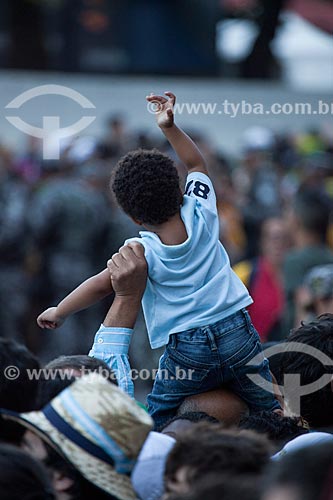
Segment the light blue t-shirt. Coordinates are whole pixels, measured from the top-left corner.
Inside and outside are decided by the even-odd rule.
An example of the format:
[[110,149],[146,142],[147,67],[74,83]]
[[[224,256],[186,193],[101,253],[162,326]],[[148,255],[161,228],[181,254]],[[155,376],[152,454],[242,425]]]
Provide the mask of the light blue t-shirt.
[[142,304],[151,347],[156,348],[166,345],[171,334],[194,328],[207,326],[227,317],[248,306],[253,302],[246,288],[231,268],[228,256],[219,239],[219,223],[216,204],[216,196],[210,179],[204,174],[195,171],[188,176],[183,204],[180,211],[181,217],[185,225],[188,237],[184,243],[172,246],[163,244],[155,233],[147,231],[140,232],[140,238],[133,238],[124,242],[138,241],[144,246],[146,259],[148,264],[148,277],[146,289],[142,300]]

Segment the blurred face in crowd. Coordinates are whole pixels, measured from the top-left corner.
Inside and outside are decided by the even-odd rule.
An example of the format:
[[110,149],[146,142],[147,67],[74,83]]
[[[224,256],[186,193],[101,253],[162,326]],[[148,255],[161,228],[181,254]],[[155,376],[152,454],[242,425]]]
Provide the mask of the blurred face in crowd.
[[[22,440],[21,447],[23,450],[32,456],[37,460],[47,465],[48,459],[48,452],[44,442],[39,436],[29,430],[27,430],[24,435]],[[73,484],[73,479],[69,478],[61,471],[59,471],[49,466],[48,468],[51,474],[52,484],[55,491],[57,500],[70,500],[71,496],[67,492]]]
[[286,229],[290,238],[292,244],[296,244],[296,236],[299,230],[300,222],[293,208],[294,207],[289,207],[286,211],[285,216]]
[[266,157],[264,153],[260,151],[254,150],[250,150],[245,153],[244,160],[244,164],[249,174],[254,174],[260,167],[264,162]]
[[124,122],[120,119],[114,119],[110,124],[110,131],[112,136],[117,137],[121,137],[125,135],[125,126]]
[[262,228],[261,245],[262,253],[267,259],[271,261],[275,264],[281,264],[283,260],[285,254],[288,248],[288,234],[287,227],[285,223],[282,219],[276,218],[271,218],[266,220],[263,224]]
[[47,457],[47,451],[45,445],[41,439],[37,435],[30,431],[26,431],[23,437],[21,447],[22,449],[31,455],[36,459],[43,462]]

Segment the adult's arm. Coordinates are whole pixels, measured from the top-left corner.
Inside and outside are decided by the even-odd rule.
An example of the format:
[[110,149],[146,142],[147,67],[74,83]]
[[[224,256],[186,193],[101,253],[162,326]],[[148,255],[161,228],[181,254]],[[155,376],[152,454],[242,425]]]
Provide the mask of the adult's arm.
[[135,323],[140,307],[141,299],[145,289],[147,277],[147,264],[144,255],[144,248],[138,243],[130,243],[132,244],[121,248],[118,254],[114,255],[108,263],[108,267],[113,288],[115,292],[115,298],[101,326],[95,336],[94,343],[89,355],[104,360],[114,372],[119,386],[132,397],[134,397],[134,389],[128,357],[128,351]]

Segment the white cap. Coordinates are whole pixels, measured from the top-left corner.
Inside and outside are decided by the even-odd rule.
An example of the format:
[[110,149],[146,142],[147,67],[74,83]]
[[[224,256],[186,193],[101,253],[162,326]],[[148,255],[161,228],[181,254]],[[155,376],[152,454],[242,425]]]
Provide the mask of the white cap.
[[176,442],[171,436],[164,434],[151,431],[148,436],[142,448],[131,476],[132,485],[140,500],[159,500],[164,493],[164,474],[167,457]]
[[325,432],[310,432],[307,434],[301,435],[290,441],[277,453],[273,457],[272,455],[272,460],[279,460],[287,454],[318,444],[329,443],[333,443],[333,435]]

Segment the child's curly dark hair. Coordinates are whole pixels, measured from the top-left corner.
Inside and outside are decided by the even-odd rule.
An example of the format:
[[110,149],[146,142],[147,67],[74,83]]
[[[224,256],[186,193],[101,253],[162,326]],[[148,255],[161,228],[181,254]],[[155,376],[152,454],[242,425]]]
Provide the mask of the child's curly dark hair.
[[130,152],[120,159],[116,166],[111,178],[110,186],[116,197],[118,203],[125,213],[140,223],[151,225],[158,225],[164,223],[178,212],[182,201],[182,194],[180,188],[180,183],[177,170],[172,160],[167,156],[156,150],[146,150],[141,149]]

